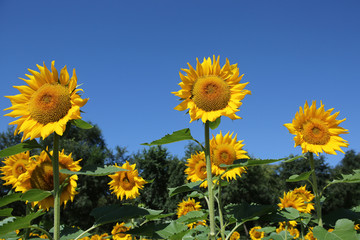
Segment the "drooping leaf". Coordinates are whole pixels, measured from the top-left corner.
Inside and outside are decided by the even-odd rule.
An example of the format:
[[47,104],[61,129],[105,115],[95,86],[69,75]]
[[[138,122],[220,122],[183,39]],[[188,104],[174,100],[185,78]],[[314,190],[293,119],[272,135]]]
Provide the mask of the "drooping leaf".
[[348,219],[339,219],[336,223],[334,230],[335,231],[329,232],[320,226],[314,227],[313,232],[314,236],[318,239],[331,240],[343,240],[358,239],[357,236],[356,231],[354,228],[354,222]]
[[221,117],[217,118],[215,121],[211,122],[210,121],[209,127],[213,130],[214,130],[220,125],[221,121]]
[[265,240],[271,240],[269,239],[276,240],[280,240],[293,239],[294,235],[293,237],[289,232],[290,231],[282,231],[279,233],[273,232],[268,236],[264,238],[261,238]]
[[145,216],[149,215],[153,215],[160,214],[162,211],[148,209],[142,208],[136,206],[126,205],[122,206],[116,205],[109,205],[111,206],[98,207],[100,208],[93,209],[90,215],[94,216],[95,220],[95,224],[100,224],[114,222],[118,221],[123,221],[127,219],[136,218]]
[[13,231],[20,229],[29,227],[32,220],[44,214],[46,212],[39,211],[32,213],[31,213],[27,215],[24,217],[9,217],[12,219],[9,221],[8,222],[9,218],[7,218],[0,222],[0,236]]
[[334,226],[335,225],[337,220],[340,219],[344,218],[355,221],[356,220],[360,219],[360,212],[357,212],[347,209],[340,208],[330,212],[330,213],[323,216],[323,220],[326,224]]
[[8,157],[13,155],[34,149],[38,148],[42,148],[42,146],[34,139],[32,140],[28,140],[16,145],[10,147],[2,150],[0,152],[0,158]]
[[31,189],[22,194],[21,199],[23,201],[29,201],[31,202],[36,201],[40,201],[52,195],[51,191],[47,191],[39,189]]
[[175,195],[180,193],[187,192],[199,189],[199,187],[202,182],[203,181],[199,181],[195,182],[191,182],[174,188],[168,188],[169,192],[169,196],[171,197]]
[[289,220],[294,220],[299,218],[300,216],[300,212],[296,209],[291,207],[287,207],[287,208],[281,210],[279,214]]
[[12,194],[4,196],[5,197],[0,198],[0,207],[6,206],[6,205],[11,203],[17,201],[21,200],[21,195],[23,194],[19,193],[12,193]]
[[179,130],[172,133],[173,134],[168,134],[163,137],[160,139],[153,141],[150,143],[144,143],[140,145],[143,145],[149,146],[156,145],[161,145],[175,142],[179,141],[188,140],[195,140],[192,136],[189,128],[187,128],[185,129]]
[[67,169],[61,169],[60,172],[66,174],[70,174],[70,175],[74,174],[79,175],[98,176],[103,176],[113,174],[120,171],[127,171],[129,170],[113,166],[97,167],[99,166],[86,166],[77,172],[75,171],[71,171]]
[[87,122],[81,119],[74,119],[76,120],[72,120],[71,123],[76,126],[82,129],[89,129],[93,128],[93,126]]
[[303,173],[299,175],[296,174],[289,177],[290,178],[285,181],[287,182],[293,182],[304,181],[308,180],[310,176],[313,172],[313,170],[311,170],[311,171]]
[[248,167],[252,166],[256,166],[260,165],[269,164],[281,161],[286,162],[291,162],[295,160],[304,157],[302,156],[303,155],[292,158],[270,159],[263,159],[265,160],[257,159],[243,159],[235,160],[232,165],[220,164],[220,167],[234,168],[238,167],[242,167],[246,166]]
[[360,183],[360,169],[356,169],[353,174],[342,174],[342,179],[336,179],[329,183],[328,186],[333,184],[340,183]]

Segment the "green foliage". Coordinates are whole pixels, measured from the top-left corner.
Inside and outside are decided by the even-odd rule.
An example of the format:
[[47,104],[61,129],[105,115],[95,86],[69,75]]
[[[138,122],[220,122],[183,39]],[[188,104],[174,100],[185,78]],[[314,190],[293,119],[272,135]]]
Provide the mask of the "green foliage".
[[325,240],[350,240],[355,239],[353,240],[359,239],[354,228],[354,223],[351,221],[347,219],[339,219],[336,223],[334,230],[334,231],[330,232],[319,226],[314,227],[313,232],[314,236],[318,239]]
[[301,175],[296,174],[289,177],[290,178],[285,181],[287,182],[293,182],[304,181],[308,180],[310,176],[313,172],[314,171],[308,171],[310,172],[306,172],[299,174]]
[[68,170],[69,169],[61,169],[60,172],[66,174],[72,175],[73,174],[79,175],[96,176],[104,176],[118,172],[123,171],[127,171],[129,170],[113,166],[109,166],[101,167],[95,166],[91,165],[93,166],[86,166],[81,169],[81,170],[76,172]]
[[152,146],[155,145],[160,145],[172,143],[179,141],[188,140],[195,140],[192,136],[189,128],[184,129],[180,130],[179,130],[172,133],[173,134],[168,134],[161,138],[161,139],[153,141],[150,143],[143,143],[142,145]]
[[44,212],[38,211],[37,212],[31,213],[27,215],[24,217],[10,217],[5,219],[0,222],[0,237],[3,235],[16,230],[24,228],[27,228],[31,226],[31,221],[40,216],[44,214]]
[[86,122],[81,119],[74,119],[76,120],[72,120],[71,123],[75,125],[77,127],[83,129],[90,129],[94,127],[90,124],[91,123]]
[[6,148],[0,151],[0,158],[4,158],[7,157],[20,153],[27,151],[29,151],[37,148],[41,148],[41,147],[35,139],[31,140],[28,140],[18,144],[17,145]]
[[220,125],[221,121],[221,117],[219,117],[214,121],[209,123],[209,127],[213,130],[214,130]]

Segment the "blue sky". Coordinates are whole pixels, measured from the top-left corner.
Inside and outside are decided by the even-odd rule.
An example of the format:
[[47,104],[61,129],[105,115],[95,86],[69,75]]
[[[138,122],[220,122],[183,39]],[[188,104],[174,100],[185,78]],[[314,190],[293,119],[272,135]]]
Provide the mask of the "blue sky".
[[[305,101],[322,100],[326,109],[334,108],[334,112],[340,111],[339,119],[348,118],[340,126],[349,130],[349,134],[341,136],[350,143],[349,149],[360,152],[359,102],[360,58],[360,1],[244,1],[84,1],[0,1],[0,58],[1,82],[0,95],[14,95],[19,92],[11,86],[24,84],[18,77],[25,77],[28,68],[36,70],[36,65],[44,62],[48,67],[53,59],[58,70],[67,65],[69,71],[75,68],[85,96],[91,98],[84,108],[83,119],[98,124],[109,147],[126,146],[130,154],[144,148],[140,144],[154,140],[179,129],[190,128],[195,138],[203,142],[203,126],[201,122],[189,123],[189,116],[173,109],[180,101],[170,92],[179,90],[179,71],[189,63],[195,67],[196,58],[202,59],[213,55],[219,56],[222,65],[227,57],[231,64],[237,63],[252,94],[245,97],[239,113],[243,120],[233,121],[223,117],[221,126],[211,133],[216,135],[221,129],[223,133],[230,131],[238,134],[238,139],[244,139],[245,148],[251,155],[261,158],[280,158],[301,152],[300,147],[294,148],[293,137],[282,124],[291,122],[299,107],[304,105]],[[172,154],[182,157],[186,142],[165,145]],[[0,131],[5,130],[13,118],[2,116],[0,120]],[[344,155],[340,153],[336,156],[327,156],[329,165],[336,165]],[[2,97],[0,109],[10,107],[10,101]]]

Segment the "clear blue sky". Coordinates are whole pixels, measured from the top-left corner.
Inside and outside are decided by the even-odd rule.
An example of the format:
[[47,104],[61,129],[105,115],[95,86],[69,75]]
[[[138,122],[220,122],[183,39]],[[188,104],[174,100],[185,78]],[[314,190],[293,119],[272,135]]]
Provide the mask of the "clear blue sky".
[[[326,109],[335,108],[334,112],[341,111],[338,119],[347,118],[340,126],[349,129],[349,134],[342,135],[350,144],[349,148],[360,153],[360,114],[359,110],[360,76],[360,2],[355,0],[339,1],[301,1],[297,0],[275,1],[164,1],[44,1],[0,1],[0,57],[1,81],[0,96],[14,95],[19,92],[11,86],[24,84],[18,77],[25,77],[28,68],[36,70],[36,65],[44,62],[48,67],[53,59],[58,70],[66,64],[69,70],[76,69],[78,80],[90,100],[84,108],[83,119],[99,125],[109,147],[126,146],[130,154],[142,149],[141,143],[152,141],[176,130],[190,128],[195,138],[203,142],[203,127],[201,122],[189,123],[189,116],[172,109],[179,103],[178,98],[169,92],[179,90],[179,70],[187,67],[187,62],[194,66],[197,58],[219,55],[222,65],[227,57],[231,63],[237,63],[252,94],[245,97],[239,113],[243,119],[235,121],[224,118],[219,129],[211,133],[234,131],[245,144],[245,148],[250,154],[260,158],[279,158],[301,153],[300,147],[294,148],[293,137],[282,124],[291,122],[299,107],[304,105],[305,101],[322,100]],[[183,157],[185,142],[166,145],[172,154]],[[0,131],[5,130],[13,118],[2,116],[0,120]],[[336,156],[327,156],[328,163],[335,166],[344,156],[340,153]],[[0,109],[8,108],[11,102],[4,97],[0,101]]]

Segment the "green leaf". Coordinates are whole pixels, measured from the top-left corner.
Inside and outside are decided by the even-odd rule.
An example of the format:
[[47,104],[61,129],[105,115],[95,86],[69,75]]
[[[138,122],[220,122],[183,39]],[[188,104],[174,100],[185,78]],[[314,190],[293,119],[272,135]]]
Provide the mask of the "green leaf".
[[89,129],[93,128],[93,126],[87,122],[82,120],[83,119],[74,119],[76,120],[72,120],[71,123],[76,126],[82,129]]
[[77,172],[75,171],[71,171],[67,169],[61,169],[60,172],[66,174],[72,175],[73,174],[80,175],[99,176],[103,176],[108,175],[121,171],[127,171],[129,170],[113,166],[97,167],[99,166],[86,166],[81,169],[81,170]]
[[191,136],[190,129],[188,128],[180,130],[179,130],[172,133],[173,134],[168,134],[163,137],[160,139],[153,141],[150,143],[142,143],[141,145],[151,146],[154,145],[161,145],[175,142],[179,141],[188,140],[196,140]]
[[[62,225],[61,227],[60,225],[60,239],[63,240],[72,240],[74,239],[84,232],[83,230],[76,228]],[[86,233],[82,236],[85,237],[91,235],[88,233]]]
[[7,218],[0,222],[0,235],[3,235],[10,232],[20,229],[29,227],[32,220],[44,214],[45,214],[45,212],[39,211],[37,212],[31,213],[24,217],[18,217],[14,218],[14,217]]
[[18,144],[2,150],[0,152],[0,158],[8,157],[13,155],[34,149],[38,148],[42,148],[42,146],[34,139],[32,140],[28,140],[19,144]]
[[238,222],[244,222],[258,219],[259,217],[268,213],[273,210],[273,206],[267,205],[260,205],[254,204],[242,203],[240,204],[234,204],[226,206],[226,211],[230,214],[231,214],[236,218]]
[[23,194],[19,193],[12,193],[12,194],[4,196],[5,197],[0,198],[0,207],[6,206],[6,205],[11,203],[17,201],[21,200],[21,195]]
[[146,215],[145,218],[150,221],[158,220],[164,218],[169,217],[174,215],[176,213],[169,213],[167,214],[160,214],[150,215]]
[[202,181],[198,181],[196,182],[192,182],[185,184],[184,185],[173,188],[168,188],[169,192],[169,196],[171,197],[175,195],[180,193],[187,192],[199,189],[200,183],[201,185]]
[[28,201],[32,202],[36,201],[40,201],[52,195],[51,191],[46,191],[39,189],[31,189],[27,191],[21,196],[21,200],[24,201]]
[[338,219],[339,219],[345,218],[350,220],[357,221],[359,218],[360,220],[360,212],[356,212],[348,209],[344,209],[340,208],[330,212],[330,213],[323,216],[323,221],[328,225],[334,226],[336,223]]
[[229,165],[224,164],[220,164],[220,167],[234,168],[238,167],[242,167],[246,166],[248,167],[252,166],[256,166],[260,165],[269,164],[281,161],[287,162],[291,162],[295,160],[304,157],[302,156],[303,155],[292,158],[272,159],[263,159],[265,160],[257,159],[239,159],[234,161],[233,164]]
[[90,215],[94,216],[96,225],[99,224],[109,223],[119,221],[123,221],[127,219],[136,218],[149,215],[153,215],[160,214],[162,211],[147,209],[134,206],[130,205],[118,206],[120,205],[109,205],[111,206],[106,206],[94,209],[91,211]]
[[311,170],[311,171],[303,173],[299,175],[296,174],[289,177],[290,178],[285,181],[287,182],[293,182],[304,181],[308,180],[310,176],[313,172],[313,170]]
[[282,231],[279,233],[272,232],[269,236],[261,239],[268,240],[270,239],[275,240],[280,240],[293,239],[293,236],[288,232],[290,231]]
[[161,230],[155,232],[163,238],[168,239],[182,239],[182,238],[186,233],[186,232],[188,229],[187,225],[183,224],[173,221],[168,226]]
[[176,220],[178,222],[188,224],[195,222],[197,222],[203,220],[207,218],[207,214],[201,211],[191,211],[184,215],[182,216]]
[[289,207],[287,208],[286,208],[280,211],[280,215],[284,217],[289,220],[294,220],[299,218],[300,217],[300,213],[297,209]]
[[221,121],[221,117],[218,118],[214,121],[209,123],[209,127],[213,130],[214,130],[219,126]]
[[333,180],[333,181],[328,184],[328,186],[333,184],[340,183],[360,183],[360,169],[356,169],[353,174],[342,174],[342,179]]
[[348,219],[339,219],[336,223],[334,230],[335,231],[329,232],[323,228],[318,226],[313,229],[313,233],[314,235],[317,239],[330,240],[344,240],[357,239],[357,236],[356,231],[354,228],[354,222],[353,222]]
[[8,217],[12,216],[12,210],[14,209],[10,208],[6,208],[4,209],[0,209],[0,217]]

